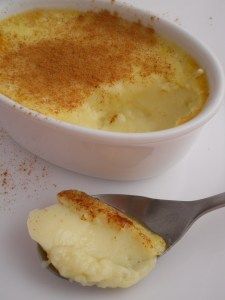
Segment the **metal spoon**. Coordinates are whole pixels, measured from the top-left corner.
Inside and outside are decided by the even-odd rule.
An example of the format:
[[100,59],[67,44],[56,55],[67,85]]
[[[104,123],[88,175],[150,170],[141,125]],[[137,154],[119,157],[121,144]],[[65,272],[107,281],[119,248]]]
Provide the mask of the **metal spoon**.
[[[158,234],[166,241],[167,247],[167,251],[179,241],[194,222],[200,217],[206,213],[225,206],[225,192],[205,199],[194,201],[182,201],[162,200],[139,196],[114,194],[105,194],[94,196],[100,200],[114,207],[137,220],[152,231]],[[38,251],[43,261],[47,261],[48,260],[46,252],[38,244]],[[61,277],[61,276],[52,264],[48,265],[48,269],[57,275]]]

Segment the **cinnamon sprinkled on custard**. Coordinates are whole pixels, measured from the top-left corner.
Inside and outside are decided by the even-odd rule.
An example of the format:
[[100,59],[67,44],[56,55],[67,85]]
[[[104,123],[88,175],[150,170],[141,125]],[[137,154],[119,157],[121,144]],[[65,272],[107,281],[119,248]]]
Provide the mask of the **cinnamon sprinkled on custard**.
[[[37,104],[43,104],[47,101],[51,107],[69,110],[81,104],[94,90],[103,84],[112,84],[122,79],[132,80],[133,69],[136,65],[143,77],[147,76],[153,72],[165,75],[171,73],[171,66],[159,57],[141,53],[144,46],[150,47],[156,42],[153,29],[145,27],[138,23],[129,23],[123,20],[115,14],[113,15],[106,11],[102,11],[97,13],[91,12],[80,14],[67,20],[56,34],[42,39],[35,43],[30,44],[23,43],[2,50],[1,54],[0,67],[2,71],[0,80],[9,82],[19,87],[19,97],[26,97],[26,94],[35,96]],[[42,15],[41,11],[37,12],[29,12],[24,16],[32,26]],[[77,30],[81,30],[81,34],[77,34]],[[3,49],[3,43],[0,39],[1,47]],[[51,26],[51,17],[49,20],[49,26]]]
[[132,220],[126,216],[115,209],[101,202],[96,198],[94,198],[83,192],[75,190],[66,190],[68,191],[63,191],[58,194],[58,199],[60,203],[71,208],[76,210],[77,211],[81,211],[86,212],[89,216],[91,220],[93,220],[101,214],[105,216],[107,219],[108,223],[113,223],[120,227],[120,228],[124,228],[126,226],[132,226],[134,225]]
[[140,239],[144,247],[152,247],[152,242],[143,226],[139,225],[136,221],[134,221],[130,218],[121,212],[91,196],[83,192],[76,190],[66,190],[58,193],[58,201],[63,205],[74,211],[80,215],[81,220],[86,221],[92,222],[99,218],[105,218],[107,223],[108,223],[112,226],[115,226],[118,230],[130,228],[134,233],[138,239]]
[[204,74],[198,75],[198,65],[182,49],[160,37],[152,28],[144,26],[139,22],[130,22],[117,15],[104,10],[99,12],[82,12],[71,10],[44,9],[25,12],[0,21],[0,92],[31,109],[67,122],[93,128],[115,131],[134,132],[154,131],[176,126],[193,117],[201,110],[208,96],[208,87],[206,78]]

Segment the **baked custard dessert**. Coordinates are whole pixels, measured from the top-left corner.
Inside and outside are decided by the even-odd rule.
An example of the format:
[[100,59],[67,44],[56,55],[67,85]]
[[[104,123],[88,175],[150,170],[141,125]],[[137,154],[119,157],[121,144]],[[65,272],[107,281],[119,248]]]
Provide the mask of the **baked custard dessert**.
[[0,92],[28,108],[54,118],[82,126],[97,129],[120,132],[145,132],[161,130],[177,126],[195,117],[202,109],[208,97],[208,87],[207,78],[201,66],[180,47],[160,36],[151,28],[145,27],[139,22],[128,22],[116,14],[111,14],[107,11],[93,12],[81,12],[73,10],[53,9],[39,9],[12,16],[0,21]]
[[46,252],[50,263],[58,270],[61,276],[80,283],[85,286],[89,286],[96,285],[103,288],[109,287],[114,288],[119,287],[126,288],[136,283],[144,277],[152,270],[155,265],[157,257],[165,251],[166,245],[163,239],[159,236],[151,232],[135,221],[117,210],[82,192],[74,190],[69,190],[58,193],[58,199],[59,203],[43,209],[32,211],[29,216],[27,224],[31,238],[37,242]]

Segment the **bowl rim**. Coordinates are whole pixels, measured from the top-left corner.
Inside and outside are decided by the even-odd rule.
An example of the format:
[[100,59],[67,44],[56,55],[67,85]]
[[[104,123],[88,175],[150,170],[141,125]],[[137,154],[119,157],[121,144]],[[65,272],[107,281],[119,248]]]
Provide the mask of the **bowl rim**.
[[[14,100],[0,93],[0,101],[2,101],[4,105],[9,106],[18,112],[22,113],[37,121],[42,122],[47,126],[63,130],[73,134],[75,133],[98,141],[114,143],[137,144],[150,143],[158,141],[162,141],[176,138],[185,135],[194,130],[200,127],[210,120],[217,112],[222,102],[225,91],[225,76],[221,65],[217,58],[209,48],[193,35],[173,22],[159,16],[159,20],[162,25],[167,28],[189,40],[189,42],[198,47],[198,51],[201,55],[206,56],[211,65],[210,70],[215,78],[216,88],[210,91],[208,102],[201,112],[192,119],[182,124],[175,127],[156,131],[135,133],[119,132],[108,131],[100,129],[94,129],[70,123],[48,116],[28,108],[20,104]],[[139,16],[157,17],[158,16],[151,11],[145,11],[141,8],[137,8],[128,4],[124,3],[113,2],[112,6],[117,6],[118,9],[128,9]],[[102,3],[102,0],[95,0],[95,2]],[[153,24],[152,23],[154,29],[154,22]]]

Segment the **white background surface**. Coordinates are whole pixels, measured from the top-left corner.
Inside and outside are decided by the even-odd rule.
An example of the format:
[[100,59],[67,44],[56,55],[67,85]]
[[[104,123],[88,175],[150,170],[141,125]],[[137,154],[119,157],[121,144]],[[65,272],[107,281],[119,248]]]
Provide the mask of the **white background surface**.
[[[19,147],[1,130],[0,135],[0,187],[0,256],[1,260],[0,275],[0,300],[17,299],[47,300],[94,299],[118,299],[191,300],[225,300],[225,209],[220,209],[205,216],[196,223],[179,243],[167,254],[160,259],[154,272],[148,277],[137,285],[127,290],[102,290],[95,288],[84,288],[57,278],[41,267],[34,245],[27,234],[26,219],[29,211],[34,208],[41,207],[54,203],[56,193],[62,189],[77,188],[94,194],[103,193],[121,193],[136,194],[168,199],[183,200],[191,200],[209,196],[218,193],[225,192],[225,104],[219,113],[202,131],[195,145],[189,155],[178,165],[161,176],[156,178],[137,182],[110,182],[83,176],[55,167],[35,157]],[[168,19],[187,29],[204,42],[213,50],[225,68],[225,0],[137,0],[135,1],[125,1],[154,12],[160,16]]]

